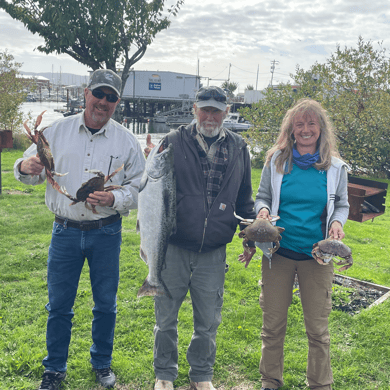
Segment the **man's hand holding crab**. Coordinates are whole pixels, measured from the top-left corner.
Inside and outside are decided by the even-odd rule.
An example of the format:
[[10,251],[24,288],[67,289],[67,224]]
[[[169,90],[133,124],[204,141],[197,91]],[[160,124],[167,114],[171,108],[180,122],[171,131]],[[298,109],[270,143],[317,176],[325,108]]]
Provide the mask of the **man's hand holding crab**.
[[30,175],[39,175],[42,171],[45,168],[43,163],[41,161],[38,156],[33,156],[23,160],[20,165],[19,170],[21,174]]

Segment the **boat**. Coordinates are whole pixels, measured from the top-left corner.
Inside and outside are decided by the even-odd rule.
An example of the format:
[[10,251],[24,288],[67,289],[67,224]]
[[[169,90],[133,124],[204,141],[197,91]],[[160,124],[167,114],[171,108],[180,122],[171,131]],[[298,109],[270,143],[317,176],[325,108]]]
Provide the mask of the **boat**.
[[175,115],[171,115],[167,116],[166,123],[166,124],[171,125],[186,125],[191,123],[194,118],[194,115],[191,113],[193,112],[182,112],[184,113],[179,113]]
[[158,112],[157,111],[152,120],[157,123],[165,123],[168,125],[182,125],[182,124],[186,125],[191,123],[194,117],[192,111],[192,101],[188,100],[183,100],[181,107],[178,106],[168,111]]
[[157,123],[166,123],[167,117],[166,115],[161,115],[157,114],[153,117],[153,121]]
[[[153,121],[157,123],[165,123],[170,126],[175,125],[187,125],[193,122],[194,118],[192,111],[179,111],[176,109],[165,113],[165,115],[162,113],[158,113],[153,117]],[[228,115],[223,122],[223,127],[224,127],[235,132],[245,131],[249,129],[252,125],[237,113],[228,113]]]
[[191,111],[182,111],[172,110],[172,112],[167,112],[163,114],[158,114],[153,117],[153,121],[157,123],[165,123],[168,125],[178,125],[187,124],[191,123],[194,117]]
[[73,106],[70,110],[63,112],[63,116],[65,117],[75,115],[82,112],[84,110],[81,108],[73,108]]
[[37,96],[30,92],[29,92],[26,97],[25,100],[27,102],[36,102],[37,100]]
[[235,132],[244,131],[248,130],[248,129],[253,125],[246,121],[241,117],[239,113],[228,113],[227,119],[226,117],[223,122],[223,127],[224,127]]

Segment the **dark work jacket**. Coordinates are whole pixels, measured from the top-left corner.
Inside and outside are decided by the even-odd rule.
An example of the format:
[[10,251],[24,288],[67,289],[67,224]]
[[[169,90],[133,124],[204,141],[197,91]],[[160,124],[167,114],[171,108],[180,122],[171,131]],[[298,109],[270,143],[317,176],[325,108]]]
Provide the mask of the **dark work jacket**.
[[177,195],[177,230],[170,238],[170,243],[188,250],[198,252],[208,252],[216,249],[231,242],[238,225],[238,221],[232,212],[244,218],[256,218],[252,196],[251,173],[250,157],[247,145],[241,136],[225,129],[227,134],[228,154],[228,163],[220,191],[212,205],[208,211],[204,177],[197,149],[193,139],[190,134],[193,125],[179,127],[179,129],[171,132],[166,136],[165,143],[172,143],[174,147],[174,161],[176,177]]

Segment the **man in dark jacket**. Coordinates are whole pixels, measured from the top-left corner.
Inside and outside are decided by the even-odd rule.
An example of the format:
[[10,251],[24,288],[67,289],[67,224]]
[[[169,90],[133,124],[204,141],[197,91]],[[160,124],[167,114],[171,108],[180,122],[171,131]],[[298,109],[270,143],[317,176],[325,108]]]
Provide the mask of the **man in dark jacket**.
[[[242,137],[224,128],[223,121],[228,112],[227,99],[223,89],[216,87],[205,87],[198,91],[194,108],[196,123],[169,133],[162,142],[166,145],[173,143],[175,165],[177,198],[176,231],[170,238],[166,256],[166,260],[161,276],[172,295],[172,299],[164,296],[155,296],[156,324],[154,330],[155,337],[154,354],[154,369],[156,377],[155,390],[173,390],[173,384],[178,372],[178,342],[177,325],[178,311],[189,289],[190,290],[194,320],[194,332],[186,355],[190,366],[191,389],[215,390],[211,382],[216,353],[216,333],[221,320],[225,274],[227,270],[226,259],[226,244],[232,241],[238,222],[233,212],[245,218],[256,218],[252,196],[250,157],[247,146]],[[254,245],[245,249],[240,258],[247,265],[255,252]]]

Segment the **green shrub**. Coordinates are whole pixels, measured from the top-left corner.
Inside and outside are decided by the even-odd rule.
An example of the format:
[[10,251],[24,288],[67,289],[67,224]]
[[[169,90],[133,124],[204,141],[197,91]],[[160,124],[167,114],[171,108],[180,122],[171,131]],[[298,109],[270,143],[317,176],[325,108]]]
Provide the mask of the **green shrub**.
[[252,156],[251,163],[252,168],[258,169],[262,169],[264,165],[265,161],[265,151],[262,150],[261,152],[252,152]]
[[18,150],[25,150],[31,145],[31,141],[30,140],[27,136],[26,134],[18,132],[13,132],[13,149]]

